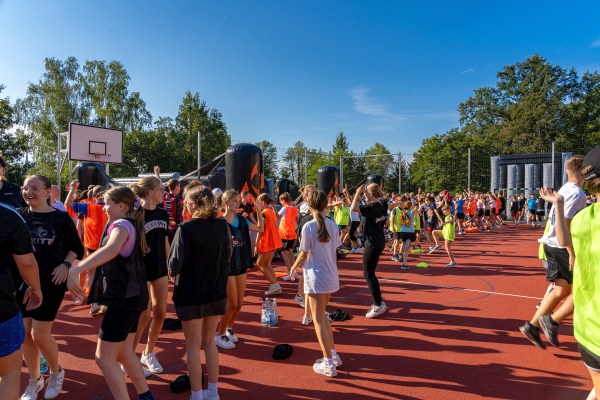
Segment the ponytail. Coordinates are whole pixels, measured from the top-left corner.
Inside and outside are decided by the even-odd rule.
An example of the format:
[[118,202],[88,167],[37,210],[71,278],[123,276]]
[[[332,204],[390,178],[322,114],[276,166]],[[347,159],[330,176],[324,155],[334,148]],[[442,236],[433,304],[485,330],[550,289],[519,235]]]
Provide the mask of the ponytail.
[[321,190],[316,190],[318,191],[314,191],[308,201],[308,204],[312,212],[313,217],[317,223],[318,228],[317,235],[317,239],[322,243],[328,243],[330,239],[330,235],[326,227],[325,221],[322,212],[327,207],[328,203],[327,195]]
[[144,256],[150,252],[150,249],[148,245],[146,240],[145,223],[145,214],[144,209],[140,204],[134,213],[134,218],[135,226],[139,239],[142,256]]

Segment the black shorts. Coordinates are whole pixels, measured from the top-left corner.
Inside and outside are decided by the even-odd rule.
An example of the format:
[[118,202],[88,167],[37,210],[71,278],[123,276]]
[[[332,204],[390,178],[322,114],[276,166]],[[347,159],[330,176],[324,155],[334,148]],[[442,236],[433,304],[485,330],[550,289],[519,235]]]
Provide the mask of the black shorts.
[[163,264],[163,265],[157,268],[146,268],[146,278],[147,282],[152,282],[161,278],[168,276],[168,273],[166,263]]
[[532,215],[536,215],[536,210],[534,209],[529,209],[529,213]]
[[593,353],[581,344],[578,344],[579,351],[585,364],[588,369],[598,372],[600,372],[600,356]]
[[394,240],[400,240],[400,232],[391,232],[392,238]]
[[548,266],[547,271],[547,276],[546,280],[553,283],[555,279],[562,279],[566,281],[571,285],[573,281],[572,273],[569,269],[569,255],[566,249],[552,247],[544,244],[544,251],[546,255]]
[[293,250],[295,243],[296,239],[289,240],[285,239],[282,239],[282,246],[281,250]]
[[137,331],[139,319],[142,311],[135,311],[112,307],[108,307],[102,321],[99,334],[99,338],[108,342],[121,342],[125,341],[130,333],[134,333]]
[[464,220],[465,218],[465,214],[463,213],[456,213],[456,218],[460,220]]
[[54,321],[62,302],[67,289],[66,284],[56,285],[51,282],[42,282],[41,286],[43,297],[42,303],[38,308],[31,310],[26,310],[26,304],[23,304],[23,300],[27,287],[24,283],[17,292],[17,299],[23,318],[32,318],[37,321],[42,321],[47,322]]
[[480,217],[482,217],[484,215],[484,211],[483,209],[479,209],[477,212],[477,216]]
[[503,214],[502,210],[493,209],[494,213],[494,215],[499,215]]
[[415,242],[416,240],[416,233],[414,232],[400,232],[399,235],[400,240],[402,240],[402,242],[405,242],[409,240],[412,242]]
[[488,210],[484,210],[484,215],[486,216],[490,216],[490,213],[491,215],[489,208]]
[[539,216],[543,217],[544,215],[545,217],[545,211],[536,211],[536,215]]

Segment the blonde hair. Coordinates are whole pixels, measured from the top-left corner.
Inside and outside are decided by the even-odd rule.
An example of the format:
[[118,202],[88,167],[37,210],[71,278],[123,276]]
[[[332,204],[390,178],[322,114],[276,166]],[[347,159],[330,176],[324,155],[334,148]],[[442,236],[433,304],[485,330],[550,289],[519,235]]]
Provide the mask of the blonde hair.
[[129,187],[123,186],[118,186],[111,189],[105,193],[105,196],[112,200],[115,203],[123,203],[128,207],[127,214],[129,215],[133,214],[134,223],[138,237],[140,245],[142,256],[149,254],[150,250],[147,244],[146,239],[144,220],[144,209],[140,205],[136,210],[135,205],[137,198],[134,192]]
[[384,194],[379,185],[379,184],[376,183],[372,183],[367,186],[367,191],[373,196],[377,198],[381,198],[384,197]]
[[218,211],[215,207],[215,199],[211,189],[206,186],[199,186],[191,189],[186,193],[186,198],[190,200],[196,207],[192,217],[196,219],[203,219],[214,218],[218,215]]
[[240,194],[236,191],[232,189],[228,189],[230,190],[226,190],[222,195],[222,203],[225,204],[237,196],[240,196]]
[[158,177],[154,176],[147,176],[142,178],[136,183],[130,185],[130,187],[139,198],[146,198],[150,190],[154,189],[154,188],[162,186],[162,181]]

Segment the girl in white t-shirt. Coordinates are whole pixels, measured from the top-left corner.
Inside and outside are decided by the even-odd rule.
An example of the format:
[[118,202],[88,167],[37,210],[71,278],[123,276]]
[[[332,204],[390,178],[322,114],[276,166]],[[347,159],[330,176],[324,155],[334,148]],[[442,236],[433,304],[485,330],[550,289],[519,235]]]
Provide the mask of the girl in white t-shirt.
[[337,224],[326,217],[324,211],[327,207],[328,201],[326,194],[320,190],[314,192],[307,201],[314,219],[303,226],[299,250],[299,255],[290,272],[291,277],[299,266],[304,267],[304,291],[307,296],[314,320],[315,329],[324,358],[317,359],[313,366],[313,370],[317,373],[332,377],[337,376],[336,367],[342,364],[341,360],[334,348],[333,334],[330,323],[325,313],[326,307],[333,293],[339,289],[339,278],[337,268],[337,249],[341,244]]

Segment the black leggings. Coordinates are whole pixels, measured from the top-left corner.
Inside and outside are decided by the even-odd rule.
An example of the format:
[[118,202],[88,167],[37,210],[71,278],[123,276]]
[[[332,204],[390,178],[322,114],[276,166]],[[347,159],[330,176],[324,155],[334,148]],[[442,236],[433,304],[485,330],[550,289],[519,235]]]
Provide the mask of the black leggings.
[[349,234],[350,240],[353,242],[357,242],[358,239],[357,238],[355,235],[356,232],[360,224],[360,221],[352,221],[351,224]]
[[378,280],[375,275],[375,273],[378,263],[378,261],[384,249],[376,249],[368,245],[365,248],[363,255],[363,270],[364,276],[367,281],[368,287],[373,300],[373,304],[378,306],[382,304],[382,299],[380,287]]

